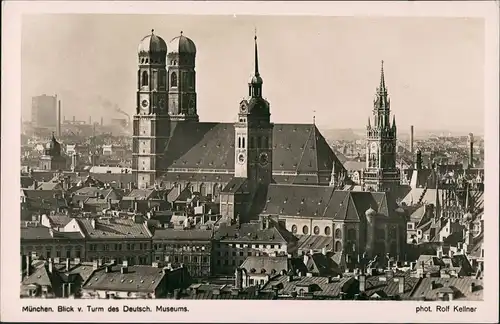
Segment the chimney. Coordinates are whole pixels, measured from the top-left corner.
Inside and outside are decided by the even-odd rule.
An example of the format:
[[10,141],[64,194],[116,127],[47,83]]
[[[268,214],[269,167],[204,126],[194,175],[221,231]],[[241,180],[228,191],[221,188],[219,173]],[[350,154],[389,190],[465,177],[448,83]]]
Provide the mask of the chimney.
[[72,120],[73,120],[74,123],[76,120],[75,116],[74,115]]
[[108,265],[105,267],[105,272],[108,273],[112,272],[112,266]]
[[472,282],[471,281],[469,289],[470,293],[473,293],[475,290],[475,284],[476,283]]
[[66,271],[69,271],[71,267],[70,260],[70,258],[67,258],[66,261]]
[[172,269],[172,263],[168,263],[167,266],[168,269]]
[[412,124],[410,127],[410,152],[413,157],[414,149],[414,127]]
[[57,257],[52,260],[54,260],[54,264],[59,264],[60,263],[60,259],[61,258]]
[[99,268],[99,264],[97,260],[94,260],[93,263],[93,270],[97,270]]
[[469,168],[472,168],[474,163],[473,157],[474,151],[474,144],[473,133],[469,133],[468,139],[469,145],[469,153],[468,160]]
[[398,292],[399,294],[403,294],[405,291],[405,277],[401,276],[400,278],[399,276],[398,287]]
[[101,120],[100,125],[103,126],[103,117],[101,117]]
[[81,261],[80,258],[75,258],[74,261],[74,263],[78,265],[78,263],[79,265]]
[[303,262],[306,266],[309,259],[309,255],[308,254],[304,254],[303,258]]
[[359,281],[359,291],[361,292],[365,292],[366,284],[366,276],[364,275],[360,275],[358,279]]
[[288,275],[287,277],[287,281],[290,282],[294,281],[293,280],[293,275]]
[[179,289],[175,289],[174,292],[174,299],[180,299],[180,291]]
[[436,289],[436,284],[434,280],[432,280],[430,284],[430,289],[432,290]]
[[124,267],[128,267],[128,260],[123,260],[122,265]]
[[92,125],[92,118],[93,117],[89,116],[89,125]]
[[61,134],[61,100],[58,100],[57,118],[56,133],[58,138],[60,138]]
[[26,276],[30,276],[31,272],[31,255],[27,255],[26,258]]
[[49,269],[49,273],[53,273],[54,267],[54,260],[51,258],[50,257],[48,265]]
[[128,272],[128,267],[126,266],[122,266],[121,269],[121,274],[127,274]]
[[323,247],[322,250],[322,254],[325,255],[327,254],[327,250],[326,247]]
[[96,229],[96,227],[97,223],[96,225],[96,220],[97,219],[93,218],[90,220],[92,228],[95,229]]

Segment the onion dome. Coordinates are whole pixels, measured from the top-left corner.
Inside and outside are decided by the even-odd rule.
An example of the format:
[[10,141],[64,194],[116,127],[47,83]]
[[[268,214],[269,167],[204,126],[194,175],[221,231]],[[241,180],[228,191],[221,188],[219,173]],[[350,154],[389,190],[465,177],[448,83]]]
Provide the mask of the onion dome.
[[169,42],[168,47],[168,54],[196,54],[196,47],[194,42],[189,38],[183,35],[183,32],[181,31],[180,35],[176,37],[175,37]]
[[368,216],[374,216],[378,213],[371,207],[367,210],[366,209],[365,215]]
[[154,28],[151,32],[151,34],[144,37],[139,44],[138,49],[138,53],[141,54],[149,54],[153,53],[162,54],[167,52],[167,46],[165,41],[160,37],[154,34]]

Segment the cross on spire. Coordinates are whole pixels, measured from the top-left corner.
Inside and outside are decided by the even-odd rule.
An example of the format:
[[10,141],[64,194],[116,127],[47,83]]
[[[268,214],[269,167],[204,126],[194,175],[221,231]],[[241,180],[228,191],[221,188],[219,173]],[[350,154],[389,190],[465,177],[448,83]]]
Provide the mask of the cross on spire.
[[258,58],[258,54],[257,39],[257,29],[255,26],[254,33],[255,51],[255,76],[259,76]]
[[154,29],[151,29],[151,33],[153,36],[154,32]]

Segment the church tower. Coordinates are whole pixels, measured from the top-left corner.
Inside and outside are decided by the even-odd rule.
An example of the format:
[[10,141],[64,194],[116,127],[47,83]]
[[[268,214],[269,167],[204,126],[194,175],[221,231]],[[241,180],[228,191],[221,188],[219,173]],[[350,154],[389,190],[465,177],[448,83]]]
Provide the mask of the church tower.
[[138,47],[138,58],[137,91],[136,112],[133,119],[133,151],[132,170],[138,188],[146,188],[152,186],[161,167],[170,132],[170,125],[167,104],[168,99],[166,62],[167,46],[165,41],[160,37],[154,34],[154,29],[151,34],[143,38]]
[[172,39],[169,44],[167,57],[169,82],[168,87],[169,96],[168,109],[171,120],[184,121],[198,121],[199,119],[197,112],[196,79],[195,67],[196,47],[193,41],[184,35],[182,31],[180,35]]
[[393,116],[392,125],[390,121],[390,101],[385,83],[384,69],[382,60],[380,84],[377,89],[376,96],[374,100],[373,117],[373,125],[371,118],[368,119],[366,149],[366,167],[363,173],[363,185],[365,190],[380,191],[388,191],[398,186],[400,181],[399,172],[396,166],[396,156],[397,150],[396,135],[397,131],[395,117]]
[[255,53],[255,61],[254,72],[248,84],[248,97],[244,99],[240,102],[237,122],[235,124],[235,177],[248,179],[251,188],[261,184],[266,185],[271,183],[272,179],[273,125],[270,121],[270,107],[269,103],[262,95],[262,89],[263,81],[259,73],[257,39],[257,35],[254,39]]

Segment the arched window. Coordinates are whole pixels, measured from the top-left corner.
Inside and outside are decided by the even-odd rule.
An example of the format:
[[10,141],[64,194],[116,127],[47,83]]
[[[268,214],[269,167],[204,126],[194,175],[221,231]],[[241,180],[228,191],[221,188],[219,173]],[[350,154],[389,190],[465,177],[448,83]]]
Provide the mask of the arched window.
[[339,252],[342,251],[342,243],[340,241],[336,241],[335,246],[335,252]]
[[238,137],[238,148],[241,148],[241,137]]
[[177,87],[177,75],[174,71],[171,75],[170,82],[170,86],[173,87]]
[[341,239],[342,237],[342,232],[340,228],[337,228],[335,231],[335,238],[337,239]]
[[292,233],[296,234],[297,232],[297,226],[295,225],[293,225],[291,229],[292,231]]
[[327,227],[325,227],[324,231],[325,235],[329,236],[330,234],[331,236],[331,229],[328,225]]
[[205,184],[201,183],[203,184],[200,184],[200,186],[199,191],[201,196],[204,197],[208,194],[206,192],[206,188]]
[[245,148],[245,143],[246,145],[245,141],[245,137],[243,137],[242,140],[242,148]]
[[148,84],[148,75],[147,71],[143,71],[142,76],[142,83],[141,81],[142,86],[147,86]]
[[315,235],[318,235],[320,232],[320,228],[317,226],[315,226],[313,230]]
[[304,226],[303,227],[302,231],[304,235],[307,235],[309,232],[308,226],[306,225]]

